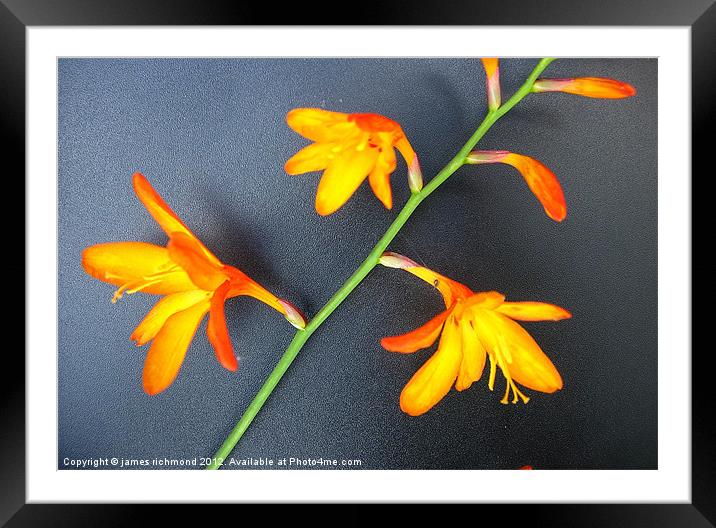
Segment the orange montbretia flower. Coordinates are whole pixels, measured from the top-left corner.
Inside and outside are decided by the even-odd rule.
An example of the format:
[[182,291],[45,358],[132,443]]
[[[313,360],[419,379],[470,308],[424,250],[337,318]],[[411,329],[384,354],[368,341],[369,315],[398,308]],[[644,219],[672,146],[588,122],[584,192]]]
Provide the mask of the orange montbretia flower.
[[466,159],[466,163],[472,164],[501,163],[509,164],[518,170],[525,180],[529,188],[542,204],[548,216],[557,222],[565,219],[567,210],[564,195],[556,176],[542,163],[530,157],[505,151],[485,151],[477,150],[471,152]]
[[224,264],[202,244],[156,192],[142,174],[136,173],[133,177],[134,191],[151,215],[170,238],[167,247],[141,242],[122,242],[98,244],[85,249],[82,255],[82,264],[86,272],[95,278],[119,287],[115,293],[112,302],[122,297],[123,293],[145,292],[151,294],[164,295],[130,335],[139,347],[153,340],[145,361],[143,373],[143,389],[151,396],[167,388],[175,379],[198,326],[205,315],[209,313],[207,335],[219,361],[227,369],[234,371],[238,366],[226,325],[224,304],[227,299],[243,295],[251,296],[269,305],[284,315],[289,322],[298,328],[305,327],[305,318],[292,304],[273,295],[238,269]]
[[607,78],[586,77],[584,78],[560,79],[538,79],[533,86],[532,91],[536,93],[549,92],[562,92],[594,98],[618,99],[630,97],[636,95],[636,89],[627,83]]
[[487,358],[491,359],[488,387],[493,391],[497,366],[501,369],[506,381],[506,389],[501,403],[507,404],[512,391],[512,403],[530,400],[517,387],[517,383],[540,392],[551,393],[562,388],[562,379],[553,364],[533,339],[515,320],[524,321],[560,320],[572,317],[569,312],[555,305],[537,302],[506,302],[503,295],[494,291],[475,293],[465,286],[418,264],[403,256],[386,252],[379,261],[385,266],[403,269],[435,286],[444,298],[446,309],[421,327],[402,335],[383,338],[380,345],[392,352],[411,353],[430,346],[441,336],[437,351],[416,373],[402,391],[400,398],[401,410],[413,416],[421,415],[437,404],[449,391],[453,383],[458,391],[465,390],[481,377]]
[[368,113],[348,114],[313,108],[300,108],[289,111],[286,117],[289,127],[302,136],[315,142],[301,150],[286,162],[285,169],[289,175],[325,170],[319,184],[315,203],[316,211],[323,216],[334,213],[348,200],[367,177],[374,193],[388,210],[392,207],[392,194],[389,175],[396,169],[396,157],[394,147],[398,149],[408,165],[411,188],[421,184],[420,170],[417,156],[398,123],[381,115]]

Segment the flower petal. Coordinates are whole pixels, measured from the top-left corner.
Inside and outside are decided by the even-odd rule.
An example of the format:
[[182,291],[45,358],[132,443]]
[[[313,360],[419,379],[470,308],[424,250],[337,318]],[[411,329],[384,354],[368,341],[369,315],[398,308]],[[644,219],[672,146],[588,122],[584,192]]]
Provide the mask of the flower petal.
[[374,193],[387,209],[392,209],[392,191],[390,181],[390,174],[396,169],[396,157],[392,145],[388,144],[382,146],[382,148],[376,160],[375,166],[369,175],[369,183]]
[[482,63],[488,78],[494,76],[498,69],[499,64],[499,60],[496,58],[481,58]]
[[533,91],[538,93],[543,92],[563,92],[588,97],[595,98],[618,99],[630,97],[636,95],[636,89],[629,84],[616,80],[607,78],[587,77],[582,78],[566,79],[540,79],[535,82],[533,87]]
[[460,323],[462,343],[462,361],[459,370],[455,387],[459,392],[468,388],[475,382],[479,380],[481,376],[485,366],[487,354],[482,344],[479,340],[474,329],[471,324],[469,319],[463,319]]
[[550,320],[554,321],[571,318],[571,313],[563,308],[552,304],[539,302],[505,302],[495,309],[497,311],[515,320],[528,321],[541,321]]
[[563,192],[559,183],[556,177],[547,167],[537,160],[526,156],[510,153],[503,158],[502,162],[513,166],[520,172],[530,189],[542,204],[548,216],[556,221],[562,221],[566,216],[566,204]]
[[531,389],[547,393],[551,393],[562,388],[563,384],[560,374],[532,337],[521,326],[504,315],[491,310],[475,309],[474,323],[480,339],[487,351],[494,355],[500,353],[501,347],[506,347],[510,357],[506,359],[506,365],[513,380]]
[[464,305],[466,309],[469,308],[475,307],[479,308],[494,309],[501,305],[504,301],[505,297],[501,293],[494,291],[489,291],[487,292],[479,292],[472,295],[466,300]]
[[325,216],[333,213],[345,204],[372,170],[375,164],[378,153],[377,149],[363,145],[364,142],[355,142],[344,146],[344,150],[338,153],[328,166],[320,180],[317,192],[315,206],[318,214]]
[[152,244],[140,242],[118,242],[98,244],[84,249],[82,253],[82,266],[87,273],[98,280],[119,286],[133,285],[150,294],[166,294],[195,289],[188,275],[172,261],[166,248]]
[[138,172],[133,175],[133,182],[135,193],[150,214],[165,232],[169,236],[176,232],[182,233],[196,240],[205,256],[215,264],[220,265],[221,263],[218,258],[201,243],[154,189],[146,178]]
[[285,164],[284,168],[287,173],[291,175],[296,175],[325,169],[334,155],[333,149],[337,147],[337,143],[313,143],[302,149],[288,160]]
[[136,342],[137,346],[142,346],[154,338],[161,329],[169,317],[196,304],[201,301],[208,299],[208,292],[200,290],[189,290],[168,295],[159,300],[139,324],[135,329],[130,338]]
[[213,294],[210,303],[210,311],[207,332],[208,339],[214,350],[218,361],[226,368],[231,371],[235,371],[238,367],[238,363],[234,353],[226,322],[224,305],[231,285],[227,279]]
[[417,416],[425,413],[438,403],[449,391],[457,376],[462,359],[461,344],[461,332],[454,317],[449,317],[445,323],[438,350],[414,375],[402,391],[400,399],[400,406],[403,411],[412,416]]
[[209,300],[205,300],[194,305],[169,317],[154,339],[146,357],[143,372],[143,388],[147,394],[154,395],[163,391],[173,382],[177,375],[197,328],[203,317],[209,309]]
[[223,265],[217,265],[207,257],[203,250],[202,245],[194,238],[181,232],[177,232],[170,235],[170,240],[167,247],[171,259],[184,269],[196,286],[204,290],[211,291],[216,290],[228,277],[223,271]]
[[357,126],[353,123],[348,122],[348,114],[336,112],[315,108],[298,108],[288,112],[286,119],[288,126],[293,130],[302,136],[312,141],[321,142],[335,141],[344,138],[348,135],[358,132]]
[[410,332],[396,336],[386,337],[381,340],[381,346],[387,350],[392,352],[409,353],[431,346],[435,341],[441,332],[444,322],[451,310],[445,310],[420,327]]

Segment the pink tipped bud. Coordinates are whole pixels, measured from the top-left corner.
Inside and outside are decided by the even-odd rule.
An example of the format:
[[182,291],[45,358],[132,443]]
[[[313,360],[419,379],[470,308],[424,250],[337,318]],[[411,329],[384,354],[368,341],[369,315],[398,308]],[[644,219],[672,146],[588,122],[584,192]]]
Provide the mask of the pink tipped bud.
[[421,191],[423,187],[423,181],[421,168],[419,163],[418,156],[414,154],[413,159],[408,168],[408,182],[410,190],[413,194],[417,193]]
[[502,162],[506,156],[511,153],[507,151],[496,151],[476,150],[471,152],[470,152],[466,158],[466,163],[473,164],[498,163]]
[[549,92],[561,92],[593,98],[619,99],[634,96],[636,93],[636,89],[627,83],[607,78],[597,78],[588,77],[584,78],[564,79],[538,79],[533,86],[532,91],[536,93]]
[[382,256],[380,257],[379,262],[382,265],[391,268],[401,269],[405,269],[419,266],[417,263],[406,257],[402,255],[392,252],[384,252]]
[[493,111],[498,109],[501,104],[501,91],[499,73],[499,61],[495,58],[483,58],[482,60],[487,76],[486,86],[489,110]]
[[279,299],[279,303],[283,308],[285,312],[284,314],[287,321],[293,326],[298,329],[304,329],[306,325],[306,319],[300,310],[291,303],[287,301]]

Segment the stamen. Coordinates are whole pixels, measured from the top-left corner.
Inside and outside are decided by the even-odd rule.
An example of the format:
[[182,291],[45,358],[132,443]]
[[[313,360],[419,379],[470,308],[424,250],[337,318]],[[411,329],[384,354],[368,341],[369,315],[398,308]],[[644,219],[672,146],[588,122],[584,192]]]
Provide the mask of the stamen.
[[[171,264],[163,270],[157,272],[140,278],[140,279],[122,284],[114,293],[111,302],[114,304],[123,297],[124,293],[133,294],[138,292],[152,285],[159,283],[169,275],[182,268],[175,264]],[[107,274],[107,278],[119,278],[118,276]]]
[[488,385],[489,388],[492,392],[494,389],[494,385],[496,374],[496,363],[491,354],[489,355],[490,367],[490,371]]

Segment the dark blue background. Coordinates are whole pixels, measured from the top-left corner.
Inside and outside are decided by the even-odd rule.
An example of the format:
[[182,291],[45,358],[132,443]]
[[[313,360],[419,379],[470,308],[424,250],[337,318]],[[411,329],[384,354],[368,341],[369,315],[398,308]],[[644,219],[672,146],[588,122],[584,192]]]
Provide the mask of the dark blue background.
[[[377,112],[399,120],[420,156],[427,179],[445,164],[474,129],[484,114],[484,73],[477,59],[133,60],[60,59],[59,66],[59,291],[59,468],[65,457],[189,458],[211,455],[237,420],[289,342],[293,330],[274,310],[245,297],[227,304],[228,323],[241,360],[237,374],[218,366],[201,327],[176,382],[160,396],[148,397],[140,390],[144,352],[129,341],[129,334],[157,298],[138,294],[110,305],[113,288],[84,275],[79,262],[82,248],[102,241],[141,240],[163,244],[166,238],[131,192],[131,173],[141,170],[194,232],[225,262],[236,265],[277,294],[295,301],[308,315],[314,314],[361,261],[389,224],[408,195],[403,164],[392,177],[396,208],[386,212],[365,184],[345,207],[329,218],[319,218],[312,207],[319,174],[289,177],[282,171],[283,162],[307,142],[288,129],[283,118],[290,108],[314,105],[345,112]],[[579,60],[558,60],[546,72],[552,77],[609,75],[635,85],[638,97],[620,101],[592,100],[561,94],[531,95],[490,131],[479,147],[511,150],[539,158],[560,177],[568,201],[568,219],[560,225],[548,219],[517,173],[507,166],[466,167],[457,173],[419,209],[390,247],[478,290],[499,290],[513,300],[540,300],[559,304],[574,312],[572,321],[525,324],[565,378],[565,390],[551,396],[532,392],[528,406],[501,406],[502,377],[491,394],[484,379],[462,394],[452,391],[432,412],[415,419],[402,414],[397,404],[401,388],[433,351],[397,356],[379,348],[379,337],[411,330],[439,311],[440,299],[432,289],[403,272],[378,268],[312,337],[239,445],[233,456],[358,458],[365,468],[513,468],[528,464],[538,468],[656,468],[657,458],[656,265],[657,261],[656,60]],[[502,61],[503,92],[512,93],[529,73],[535,60]]]

